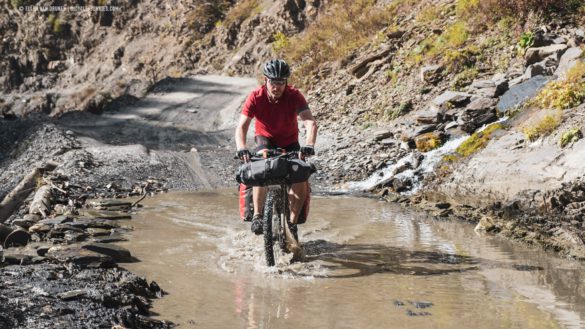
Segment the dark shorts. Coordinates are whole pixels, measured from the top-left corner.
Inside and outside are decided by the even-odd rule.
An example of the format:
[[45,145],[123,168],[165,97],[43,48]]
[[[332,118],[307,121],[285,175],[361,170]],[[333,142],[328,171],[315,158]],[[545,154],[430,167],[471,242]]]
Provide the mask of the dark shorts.
[[[270,149],[281,146],[274,145],[270,139],[264,136],[257,135],[259,136],[255,136],[255,142],[256,146],[254,150],[254,154],[260,150],[265,149]],[[286,152],[293,152],[300,151],[300,144],[297,142],[293,143],[284,147],[281,147],[282,148],[286,150]]]

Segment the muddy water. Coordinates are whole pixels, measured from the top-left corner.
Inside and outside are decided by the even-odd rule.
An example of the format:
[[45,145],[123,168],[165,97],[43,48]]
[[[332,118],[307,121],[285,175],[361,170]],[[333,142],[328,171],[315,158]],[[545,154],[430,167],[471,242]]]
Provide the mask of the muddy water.
[[129,242],[124,243],[141,262],[123,265],[129,269],[159,283],[169,294],[154,303],[153,311],[160,317],[181,324],[180,328],[498,328],[585,328],[585,266],[491,237],[476,236],[471,225],[460,222],[434,220],[418,213],[371,199],[355,198],[313,198],[309,222],[300,228],[300,240],[304,243],[306,258],[304,262],[290,265],[285,263],[272,268],[265,267],[260,238],[250,234],[248,225],[239,221],[237,213],[237,194],[231,191],[199,193],[172,193],[145,200],[145,207],[128,223],[136,228]]

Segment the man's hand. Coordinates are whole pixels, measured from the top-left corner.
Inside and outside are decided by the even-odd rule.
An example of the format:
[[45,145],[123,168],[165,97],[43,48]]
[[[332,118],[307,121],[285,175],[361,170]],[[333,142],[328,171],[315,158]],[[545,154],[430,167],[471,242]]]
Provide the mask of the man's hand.
[[251,156],[250,152],[246,149],[242,149],[237,151],[237,157],[244,162],[249,162],[251,157]]
[[306,145],[306,146],[301,147],[300,151],[303,157],[308,156],[310,156],[315,155],[314,146],[310,145]]

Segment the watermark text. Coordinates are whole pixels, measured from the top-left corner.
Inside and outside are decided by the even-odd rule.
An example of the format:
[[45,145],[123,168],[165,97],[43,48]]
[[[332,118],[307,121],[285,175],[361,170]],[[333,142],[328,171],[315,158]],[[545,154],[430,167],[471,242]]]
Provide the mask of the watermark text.
[[24,12],[81,12],[88,11],[97,12],[120,11],[123,9],[118,6],[20,6],[17,10]]

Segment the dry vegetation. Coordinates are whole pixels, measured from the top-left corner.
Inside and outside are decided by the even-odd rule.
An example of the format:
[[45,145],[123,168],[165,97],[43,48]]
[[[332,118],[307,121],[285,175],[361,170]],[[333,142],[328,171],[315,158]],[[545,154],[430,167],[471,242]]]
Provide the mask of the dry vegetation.
[[585,63],[580,61],[572,68],[568,72],[565,79],[554,81],[548,84],[540,92],[534,100],[534,104],[542,108],[553,108],[561,110],[576,107],[585,101]]
[[[292,63],[299,63],[296,68],[297,76],[309,77],[312,72],[325,63],[338,61],[348,56],[355,50],[371,42],[384,27],[393,28],[393,20],[398,12],[407,8],[418,1],[412,0],[403,0],[395,1],[387,6],[376,5],[376,0],[336,0],[305,32],[288,40],[284,41],[280,38],[280,43],[284,45],[281,49],[287,60]],[[301,81],[302,86],[310,84],[310,78],[305,81]]]
[[[388,5],[382,5],[374,0],[334,0],[311,26],[305,32],[289,39],[281,33],[274,37],[273,51],[284,56],[289,61],[298,65],[295,70],[299,76],[309,77],[324,64],[339,61],[349,56],[357,49],[367,44],[374,45],[379,42],[381,30],[392,31],[399,25],[404,28],[404,23],[400,18],[413,12],[417,13],[414,25],[426,28],[436,26],[444,32],[439,34],[431,33],[422,39],[406,59],[408,65],[418,65],[430,62],[444,64],[447,74],[453,74],[456,78],[455,88],[460,88],[477,76],[477,63],[487,65],[496,70],[507,66],[510,58],[500,57],[496,49],[506,47],[518,41],[527,21],[533,16],[573,15],[578,18],[580,13],[585,13],[584,0],[460,0],[443,5],[417,0],[394,0]],[[487,30],[494,31],[492,39],[478,38]],[[297,84],[308,86],[311,79],[307,78]],[[486,52],[494,53],[494,59],[488,60]],[[389,80],[394,81],[393,75],[390,71]]]
[[545,114],[545,115],[531,122],[525,127],[522,130],[525,136],[528,140],[532,142],[536,140],[541,137],[547,136],[557,129],[561,122],[562,117],[562,113],[558,110],[553,112]]

